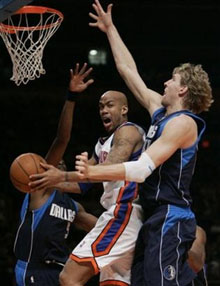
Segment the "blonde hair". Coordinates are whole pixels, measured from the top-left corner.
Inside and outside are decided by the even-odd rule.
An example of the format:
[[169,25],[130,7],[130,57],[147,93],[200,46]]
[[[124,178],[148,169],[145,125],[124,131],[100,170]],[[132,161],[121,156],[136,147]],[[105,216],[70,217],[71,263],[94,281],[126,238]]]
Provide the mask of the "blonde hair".
[[181,85],[186,85],[188,88],[188,93],[183,99],[184,107],[185,107],[195,113],[199,113],[203,111],[208,111],[210,106],[213,102],[212,91],[210,84],[208,75],[203,69],[201,65],[194,65],[189,63],[185,63],[173,69],[173,74],[178,73],[181,77]]

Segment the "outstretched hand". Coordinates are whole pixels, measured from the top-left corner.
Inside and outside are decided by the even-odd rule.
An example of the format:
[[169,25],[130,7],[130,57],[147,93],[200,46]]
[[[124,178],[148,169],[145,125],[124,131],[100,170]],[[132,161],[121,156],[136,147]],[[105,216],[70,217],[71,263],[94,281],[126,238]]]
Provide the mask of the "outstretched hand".
[[113,4],[109,4],[106,12],[104,11],[99,1],[97,0],[94,1],[96,2],[92,4],[93,7],[96,12],[96,15],[90,12],[89,15],[92,19],[96,20],[96,22],[94,23],[89,23],[89,26],[93,27],[97,27],[102,31],[106,33],[108,29],[109,26],[113,25],[112,18],[112,8]]
[[82,179],[86,179],[88,175],[89,168],[88,159],[88,153],[86,152],[85,152],[81,153],[82,154],[76,156],[75,169],[77,170],[79,178]]
[[65,172],[61,171],[53,166],[48,164],[40,163],[40,164],[46,171],[42,173],[38,174],[34,174],[29,176],[30,181],[29,185],[31,189],[31,192],[42,190],[44,189],[44,190],[50,187],[53,187],[57,183],[65,180]]
[[79,63],[77,63],[73,72],[72,68],[70,71],[70,75],[69,90],[73,92],[78,92],[78,93],[82,92],[90,85],[95,81],[92,79],[85,81],[85,78],[90,74],[93,69],[94,68],[91,68],[87,69],[87,63],[84,63],[83,67],[80,70],[79,67]]

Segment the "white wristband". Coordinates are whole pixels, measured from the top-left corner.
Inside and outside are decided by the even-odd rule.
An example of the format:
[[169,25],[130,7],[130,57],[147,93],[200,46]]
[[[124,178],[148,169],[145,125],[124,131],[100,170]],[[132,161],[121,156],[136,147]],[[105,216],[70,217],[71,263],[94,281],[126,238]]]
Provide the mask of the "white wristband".
[[140,183],[140,182],[144,182],[144,181],[153,171],[156,168],[154,163],[147,153],[145,152],[143,152],[138,160],[136,161],[127,162],[123,163],[123,164],[125,168],[125,179],[128,181],[132,181]]

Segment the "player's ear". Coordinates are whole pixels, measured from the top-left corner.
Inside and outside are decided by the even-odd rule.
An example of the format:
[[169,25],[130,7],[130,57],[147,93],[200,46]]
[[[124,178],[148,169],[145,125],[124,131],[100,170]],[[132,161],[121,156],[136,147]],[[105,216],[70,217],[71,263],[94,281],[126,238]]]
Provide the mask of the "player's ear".
[[123,105],[122,108],[122,115],[126,115],[128,112],[128,106],[127,105]]
[[187,94],[188,90],[188,86],[184,85],[182,87],[181,85],[179,92],[179,96],[181,97]]

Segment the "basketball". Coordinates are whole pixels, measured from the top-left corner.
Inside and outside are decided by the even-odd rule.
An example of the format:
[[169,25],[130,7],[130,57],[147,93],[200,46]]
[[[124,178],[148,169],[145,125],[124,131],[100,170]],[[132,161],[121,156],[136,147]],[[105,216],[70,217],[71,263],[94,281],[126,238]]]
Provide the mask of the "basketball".
[[15,188],[22,192],[26,193],[30,192],[30,187],[28,186],[29,180],[29,176],[33,174],[40,173],[44,172],[45,170],[40,166],[40,162],[45,163],[46,163],[45,159],[40,156],[40,155],[33,153],[26,153],[19,155],[12,163],[10,167],[10,177],[11,181]]

